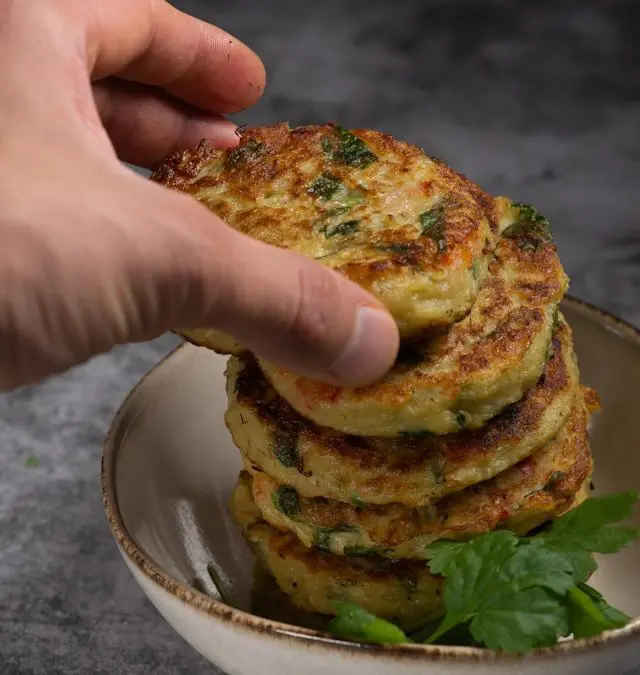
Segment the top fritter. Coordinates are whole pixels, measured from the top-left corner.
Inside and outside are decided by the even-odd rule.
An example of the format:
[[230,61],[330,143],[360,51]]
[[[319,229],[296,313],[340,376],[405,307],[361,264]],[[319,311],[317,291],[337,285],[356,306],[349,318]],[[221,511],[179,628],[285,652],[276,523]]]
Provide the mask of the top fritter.
[[376,131],[351,131],[332,125],[293,128],[283,124],[244,130],[238,148],[217,152],[204,140],[197,149],[175,154],[154,172],[152,179],[191,194],[237,230],[269,244],[296,251],[338,271],[374,294],[392,313],[404,338],[429,328],[447,326],[466,316],[474,302],[479,284],[485,274],[492,241],[492,200],[480,188],[442,163],[417,148]]

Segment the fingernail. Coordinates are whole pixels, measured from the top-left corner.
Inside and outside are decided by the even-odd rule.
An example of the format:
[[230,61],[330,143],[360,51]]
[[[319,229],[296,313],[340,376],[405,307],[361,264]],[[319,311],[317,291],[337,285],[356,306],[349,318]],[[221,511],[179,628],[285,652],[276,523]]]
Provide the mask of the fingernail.
[[361,386],[369,384],[382,377],[392,365],[397,355],[399,340],[397,327],[392,317],[384,311],[367,306],[361,306],[357,311],[355,324],[353,332],[343,352],[333,364],[330,370],[332,375],[344,386]]

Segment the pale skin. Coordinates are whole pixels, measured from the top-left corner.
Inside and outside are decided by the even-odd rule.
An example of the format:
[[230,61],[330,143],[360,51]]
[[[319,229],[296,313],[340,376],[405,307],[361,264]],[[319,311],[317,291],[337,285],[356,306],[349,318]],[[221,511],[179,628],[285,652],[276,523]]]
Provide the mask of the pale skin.
[[237,144],[234,125],[223,117],[252,105],[265,88],[265,70],[257,55],[231,35],[182,13],[160,0],[1,0],[0,5],[0,235],[0,390],[35,382],[123,343],[151,339],[173,328],[214,327],[228,332],[261,356],[309,377],[348,386],[366,384],[380,377],[392,364],[399,344],[395,323],[381,304],[357,285],[311,261],[239,235],[192,199],[153,184],[129,170],[119,160],[151,168],[175,150],[193,145],[206,136],[219,148]]

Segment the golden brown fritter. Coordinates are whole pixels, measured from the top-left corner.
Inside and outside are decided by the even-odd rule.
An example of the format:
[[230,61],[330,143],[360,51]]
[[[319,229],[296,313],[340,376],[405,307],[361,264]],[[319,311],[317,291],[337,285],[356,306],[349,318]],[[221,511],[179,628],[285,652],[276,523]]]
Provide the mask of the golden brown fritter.
[[[406,629],[415,629],[436,618],[442,613],[441,593],[444,585],[442,578],[432,575],[424,561],[410,560],[389,560],[377,557],[347,557],[334,555],[306,547],[290,532],[280,531],[261,520],[260,512],[253,501],[248,477],[245,473],[240,479],[231,501],[231,511],[242,530],[246,540],[265,569],[271,574],[282,591],[289,595],[294,604],[306,611],[330,615],[335,613],[335,601],[351,602]],[[576,505],[588,495],[586,487],[576,501]]]
[[304,610],[325,614],[335,614],[334,601],[352,602],[377,615],[407,627],[416,626],[438,616],[442,608],[440,596],[443,580],[431,574],[424,562],[410,561],[389,561],[378,558],[349,559],[308,549],[289,532],[281,532],[262,521],[251,496],[250,486],[245,476],[241,478],[232,498],[231,511],[243,531],[244,537],[258,558],[275,579],[279,587],[290,596],[293,602]]
[[[392,436],[415,433],[451,434],[464,428],[477,429],[510,404],[518,400],[542,375],[557,313],[557,307],[567,288],[567,279],[546,229],[538,221],[543,219],[529,207],[515,207],[505,198],[496,201],[501,236],[471,312],[440,337],[404,346],[393,369],[381,380],[368,387],[352,389],[316,382],[261,361],[261,366],[274,387],[299,413],[320,425],[359,436]],[[523,212],[527,220],[520,219]]]
[[404,337],[436,326],[446,326],[463,317],[473,305],[479,283],[487,270],[487,254],[491,251],[492,199],[473,183],[415,147],[380,132],[365,130],[350,131],[334,125],[291,127],[283,124],[243,130],[240,145],[232,150],[216,151],[204,140],[198,148],[175,154],[156,170],[151,179],[192,195],[234,228],[261,241],[297,252],[335,269],[377,296],[391,310]]
[[253,499],[265,521],[278,529],[292,532],[304,545],[335,554],[355,557],[376,555],[394,559],[424,558],[428,545],[439,539],[464,540],[497,529],[508,529],[520,534],[525,534],[546,521],[553,520],[572,506],[593,469],[587,430],[589,416],[583,395],[579,395],[568,419],[558,434],[540,450],[494,478],[452,495],[433,505],[413,509],[399,504],[358,506],[322,498],[304,498],[292,487],[278,482],[261,472],[256,472],[251,482]]
[[397,502],[413,507],[422,506],[494,476],[527,457],[554,437],[569,414],[578,388],[578,371],[573,350],[570,328],[561,317],[556,331],[543,377],[519,402],[509,407],[482,429],[443,436],[420,436],[405,438],[357,437],[320,427],[302,417],[275,392],[262,375],[254,360],[230,359],[227,370],[227,382],[230,405],[226,414],[226,423],[249,468],[265,472],[279,482],[293,486],[303,497],[320,497],[357,504],[386,504]]

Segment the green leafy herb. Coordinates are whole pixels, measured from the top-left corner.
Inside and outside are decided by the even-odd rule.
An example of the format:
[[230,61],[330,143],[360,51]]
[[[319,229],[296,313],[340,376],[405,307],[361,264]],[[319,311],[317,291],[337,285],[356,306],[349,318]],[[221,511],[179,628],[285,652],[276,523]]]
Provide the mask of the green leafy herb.
[[325,201],[329,200],[344,186],[341,180],[333,175],[328,173],[324,173],[315,180],[308,189],[308,192],[319,197],[321,199]]
[[315,530],[313,544],[316,549],[327,553],[331,552],[331,538],[334,534],[350,532],[354,532],[357,531],[357,527],[349,524],[344,524],[334,528],[318,528]]
[[629,545],[638,538],[639,529],[617,524],[631,516],[639,496],[638,492],[634,490],[589,499],[557,520],[543,533],[532,539],[550,550],[560,551],[572,561],[575,583],[585,582],[597,567],[592,553],[611,554]]
[[631,617],[610,606],[599,592],[584,583],[569,590],[568,595],[569,612],[571,631],[575,638],[586,638],[593,637],[604,631],[620,628],[627,624]]
[[[516,654],[555,644],[559,636],[590,637],[608,629],[620,628],[628,622],[628,616],[609,605],[597,591],[583,582],[597,566],[592,553],[614,553],[638,537],[638,530],[618,524],[630,516],[638,499],[638,492],[631,491],[588,500],[533,536],[519,538],[509,531],[494,531],[466,542],[438,541],[427,548],[427,556],[430,572],[444,577],[444,616],[438,625],[431,624],[411,635],[411,640],[452,644],[475,644]],[[344,610],[350,619],[343,636],[374,642],[375,631],[366,631],[373,622],[371,615]],[[382,639],[387,634],[381,629]]]
[[254,160],[262,155],[267,150],[263,143],[255,139],[248,139],[246,143],[243,143],[229,152],[225,163],[227,167],[234,168],[248,161]]
[[414,246],[408,243],[392,243],[390,244],[385,244],[376,246],[377,249],[381,251],[390,252],[398,254],[408,254],[414,251]]
[[330,229],[325,230],[325,236],[328,238],[338,235],[345,236],[355,233],[358,229],[360,221],[358,220],[350,220],[339,224],[334,227]]
[[376,548],[359,546],[344,546],[344,555],[348,557],[373,557],[377,556],[381,554],[380,550]]
[[39,461],[37,457],[33,456],[28,456],[30,457],[27,457],[24,463],[25,468],[35,468],[39,467]]
[[331,160],[358,168],[363,169],[367,167],[378,159],[376,155],[370,150],[365,142],[350,131],[338,126],[336,128],[337,144],[332,143],[328,138],[323,138],[322,145],[324,150]]
[[273,494],[273,500],[274,506],[286,516],[292,518],[301,513],[302,508],[300,502],[299,495],[294,487],[286,485],[281,485]]
[[421,234],[432,239],[435,243],[439,252],[444,252],[446,249],[445,226],[445,210],[441,205],[424,212],[419,215],[419,220],[421,228]]
[[348,603],[335,603],[336,611],[336,616],[329,625],[329,631],[334,635],[341,638],[379,644],[399,644],[411,642],[403,631],[393,624],[379,618],[354,604]]
[[540,646],[554,644],[559,634],[564,635],[568,633],[567,611],[555,595],[564,595],[573,584],[570,563],[561,555],[536,546],[519,547],[516,535],[507,531],[495,531],[460,545],[437,542],[426,551],[431,571],[446,578],[444,601],[446,613],[441,625],[427,642],[432,643],[455,627],[467,623],[474,639],[490,648],[509,652],[526,651]]

